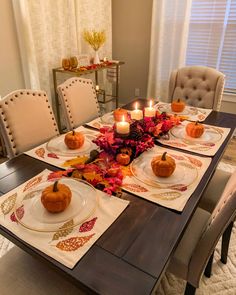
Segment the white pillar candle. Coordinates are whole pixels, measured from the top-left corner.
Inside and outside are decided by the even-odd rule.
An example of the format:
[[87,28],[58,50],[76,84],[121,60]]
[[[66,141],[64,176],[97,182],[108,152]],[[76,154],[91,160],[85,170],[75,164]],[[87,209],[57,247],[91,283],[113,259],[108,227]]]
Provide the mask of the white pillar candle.
[[138,120],[144,119],[143,118],[143,111],[138,109],[138,103],[136,102],[135,106],[135,110],[134,110],[130,112],[131,114],[131,119]]
[[156,112],[155,108],[152,107],[152,101],[150,101],[150,106],[145,108],[144,111],[145,118],[146,117],[155,117],[156,113]]
[[125,117],[123,115],[122,120],[121,122],[117,122],[116,125],[116,132],[119,134],[129,134],[130,130],[130,125],[129,123],[125,121]]
[[107,57],[104,57],[103,61],[106,62],[107,61]]

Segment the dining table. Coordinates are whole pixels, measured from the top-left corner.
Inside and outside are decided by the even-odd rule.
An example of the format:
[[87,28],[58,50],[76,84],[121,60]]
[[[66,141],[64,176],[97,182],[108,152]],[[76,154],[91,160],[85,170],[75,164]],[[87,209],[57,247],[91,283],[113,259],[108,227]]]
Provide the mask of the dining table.
[[[0,233],[13,243],[51,268],[87,294],[132,295],[154,294],[157,287],[168,266],[169,262],[175,251],[200,201],[205,189],[220,161],[229,142],[233,135],[236,124],[236,115],[223,112],[212,111],[203,123],[221,127],[230,128],[228,135],[212,158],[211,162],[196,188],[187,202],[182,212],[170,209],[139,197],[134,194],[123,191],[121,198],[130,202],[126,209],[121,214],[93,245],[72,269],[65,266],[27,243],[2,225],[0,225]],[[59,168],[24,154],[22,154],[7,161],[0,165],[0,196],[5,194],[39,173],[45,169],[58,172]],[[147,99],[135,99],[123,107],[132,111],[137,101],[140,108],[147,107]],[[163,146],[161,143],[155,142],[156,146]],[[189,151],[183,152],[187,154],[193,154]]]

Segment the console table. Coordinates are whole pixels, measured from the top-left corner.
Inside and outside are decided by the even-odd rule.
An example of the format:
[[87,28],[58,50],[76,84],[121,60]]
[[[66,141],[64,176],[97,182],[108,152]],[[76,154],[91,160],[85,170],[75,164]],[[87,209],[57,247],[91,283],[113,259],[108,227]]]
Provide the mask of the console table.
[[[60,105],[60,103],[58,98],[57,89],[58,84],[57,83],[58,74],[63,75],[67,74],[74,77],[78,77],[84,75],[90,74],[94,74],[95,76],[95,81],[96,85],[100,85],[98,83],[98,72],[101,72],[110,68],[115,68],[116,72],[115,87],[115,93],[113,94],[108,95],[104,95],[102,100],[98,102],[105,104],[111,101],[115,101],[116,108],[118,108],[119,99],[118,94],[119,96],[119,67],[125,63],[121,61],[114,62],[111,64],[106,64],[102,63],[102,64],[95,68],[90,69],[86,70],[87,69],[80,70],[80,68],[75,69],[71,70],[65,70],[61,67],[55,68],[52,70],[53,74],[54,93],[55,97],[56,117],[57,117],[58,125],[61,131]],[[106,100],[106,96],[112,97],[108,100]],[[99,91],[98,93],[98,101],[99,99]]]

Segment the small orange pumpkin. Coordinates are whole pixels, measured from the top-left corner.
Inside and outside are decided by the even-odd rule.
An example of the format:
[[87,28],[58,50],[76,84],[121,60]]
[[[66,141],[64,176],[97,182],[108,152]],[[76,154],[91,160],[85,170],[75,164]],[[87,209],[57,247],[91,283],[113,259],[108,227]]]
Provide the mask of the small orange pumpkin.
[[126,122],[128,119],[128,111],[124,109],[120,108],[119,108],[115,110],[114,111],[113,113],[114,119],[116,122],[120,122],[123,120],[123,116]]
[[182,100],[178,99],[174,101],[172,101],[171,106],[172,111],[175,112],[182,112],[184,110],[185,106],[185,104]]
[[119,164],[124,165],[124,166],[129,164],[130,162],[130,156],[128,154],[121,153],[117,154],[116,159],[116,160]]
[[75,132],[73,129],[73,131],[66,134],[64,140],[64,141],[66,145],[69,149],[77,149],[83,146],[85,139],[84,135],[80,132]]
[[166,156],[167,152],[165,152],[161,155],[157,156],[152,159],[151,164],[152,169],[155,175],[159,177],[168,177],[172,175],[176,167],[176,165],[175,160],[171,157],[167,155]]
[[43,190],[41,197],[41,201],[46,210],[47,210],[52,213],[58,213],[64,211],[69,205],[71,201],[72,193],[70,189],[67,185],[58,183],[58,181],[57,180],[54,184],[47,187]]
[[186,131],[187,135],[194,138],[198,138],[201,137],[204,132],[205,129],[203,124],[200,124],[197,120],[196,122],[192,122],[187,124],[186,127]]

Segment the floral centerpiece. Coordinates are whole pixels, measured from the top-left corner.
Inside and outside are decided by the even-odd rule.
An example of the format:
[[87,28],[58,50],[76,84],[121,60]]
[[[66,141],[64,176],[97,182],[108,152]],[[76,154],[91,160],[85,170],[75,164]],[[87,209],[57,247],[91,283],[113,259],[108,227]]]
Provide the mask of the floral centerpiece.
[[99,64],[100,62],[99,56],[98,53],[99,48],[105,43],[106,39],[105,31],[97,31],[93,30],[91,31],[85,30],[83,33],[83,37],[86,42],[92,47],[95,52],[94,61],[93,63],[95,64]]
[[104,151],[112,156],[116,159],[120,153],[127,154],[130,156],[130,161],[138,156],[145,151],[153,147],[154,145],[154,139],[164,135],[168,135],[169,130],[176,125],[180,124],[180,119],[176,116],[169,116],[165,113],[161,113],[163,114],[158,114],[154,117],[145,117],[141,120],[132,120],[130,124],[130,134],[126,137],[122,137],[117,134],[115,125],[112,127],[103,127],[99,130],[101,134],[93,141],[103,151]]

